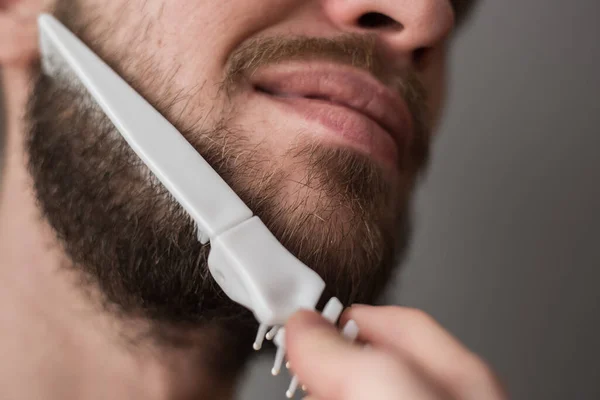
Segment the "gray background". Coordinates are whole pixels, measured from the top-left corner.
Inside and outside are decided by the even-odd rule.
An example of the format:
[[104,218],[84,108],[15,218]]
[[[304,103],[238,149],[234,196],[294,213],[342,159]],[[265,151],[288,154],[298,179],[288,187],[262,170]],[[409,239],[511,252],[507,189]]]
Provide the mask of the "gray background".
[[[600,226],[600,58],[600,0],[486,0],[477,9],[468,26],[460,33],[452,58],[452,81],[446,118],[436,144],[432,169],[417,199],[417,230],[413,252],[390,295],[394,302],[419,307],[431,314],[468,345],[489,360],[505,380],[514,399],[600,399]],[[274,380],[269,376],[271,358],[258,360],[239,399],[282,399],[288,380]]]
[[[514,399],[600,399],[600,370],[597,361],[600,355],[600,317],[597,285],[600,279],[600,158],[597,154],[600,144],[600,100],[600,48],[599,0],[486,0],[478,7],[469,25],[460,34],[452,56],[452,80],[448,112],[437,141],[431,173],[419,193],[416,207],[417,229],[412,253],[397,283],[388,293],[392,302],[419,307],[429,312],[466,344],[489,360],[506,382]],[[244,383],[239,400],[282,399],[288,381],[269,377],[271,358],[259,358]]]

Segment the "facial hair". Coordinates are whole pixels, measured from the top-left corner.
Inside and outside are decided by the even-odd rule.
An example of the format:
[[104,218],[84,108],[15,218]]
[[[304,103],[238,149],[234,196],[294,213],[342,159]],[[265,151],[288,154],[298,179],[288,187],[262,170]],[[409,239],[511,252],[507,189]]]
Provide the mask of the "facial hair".
[[[194,328],[217,321],[239,329],[241,340],[251,341],[252,316],[226,297],[212,278],[207,267],[208,246],[197,242],[195,224],[181,207],[136,156],[101,110],[85,91],[66,76],[48,77],[39,72],[30,102],[28,148],[29,164],[40,209],[56,233],[70,261],[69,266],[81,272],[87,282],[98,287],[105,298],[107,307],[120,315],[143,318],[161,324]],[[349,149],[325,146],[306,139],[287,151],[284,166],[267,157],[268,150],[248,143],[249,133],[227,123],[235,109],[224,111],[221,119],[209,127],[177,128],[293,254],[320,274],[327,284],[326,297],[335,295],[345,304],[372,302],[384,287],[405,250],[409,239],[409,194],[413,179],[427,159],[427,138],[418,83],[402,80],[402,91],[410,105],[417,125],[409,159],[404,161],[403,173],[409,184],[398,183],[368,157]],[[378,77],[381,64],[371,41],[360,36],[345,36],[336,39],[314,38],[270,38],[250,41],[232,54],[222,85],[227,96],[235,96],[239,83],[263,64],[308,57],[331,59],[365,69]],[[170,103],[163,97],[161,104]]]

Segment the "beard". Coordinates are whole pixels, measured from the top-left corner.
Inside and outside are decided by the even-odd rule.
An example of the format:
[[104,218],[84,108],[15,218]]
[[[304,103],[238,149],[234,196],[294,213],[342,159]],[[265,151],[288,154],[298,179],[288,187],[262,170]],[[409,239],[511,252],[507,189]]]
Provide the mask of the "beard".
[[[40,209],[55,232],[69,260],[69,267],[80,271],[86,282],[100,289],[108,308],[123,316],[140,318],[168,326],[195,328],[216,322],[227,326],[246,342],[251,341],[254,322],[250,313],[227,298],[210,275],[207,264],[210,246],[198,243],[195,223],[128,146],[102,111],[82,88],[63,77],[48,77],[39,72],[31,97],[28,118],[30,125],[28,140],[29,165]],[[330,147],[307,139],[299,142],[279,159],[272,159],[268,148],[251,143],[251,133],[230,122],[236,108],[222,109],[222,117],[209,127],[189,128],[175,124],[186,138],[267,226],[287,249],[326,281],[326,297],[336,296],[345,304],[373,302],[382,291],[407,247],[410,235],[410,194],[416,173],[426,163],[427,151],[424,129],[417,129],[417,136],[400,179],[394,179],[368,157],[349,149]],[[229,96],[235,96],[236,83],[259,65],[243,61],[249,59],[275,62],[292,49],[334,55],[341,62],[350,47],[353,64],[357,61],[356,48],[347,44],[356,38],[340,43],[326,39],[309,44],[290,41],[288,47],[255,42],[235,53],[223,84]],[[421,121],[416,112],[418,102],[408,98],[417,122]],[[407,86],[407,93],[418,93],[414,86]],[[369,64],[374,66],[371,53],[365,53]],[[271,56],[255,57],[257,50]],[[164,98],[153,103],[170,103]],[[297,50],[294,57],[303,55]]]

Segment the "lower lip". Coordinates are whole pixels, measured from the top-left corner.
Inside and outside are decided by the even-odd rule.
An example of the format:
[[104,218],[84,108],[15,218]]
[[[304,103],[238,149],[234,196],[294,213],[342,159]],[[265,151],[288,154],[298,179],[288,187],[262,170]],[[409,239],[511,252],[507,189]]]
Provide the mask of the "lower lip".
[[314,122],[317,127],[312,133],[317,136],[326,138],[337,144],[345,145],[376,159],[386,165],[396,168],[398,164],[398,145],[389,133],[376,122],[362,113],[356,111],[341,105],[322,100],[297,97],[279,97],[260,92],[256,92],[260,95],[270,99],[286,112],[297,115],[309,122]]

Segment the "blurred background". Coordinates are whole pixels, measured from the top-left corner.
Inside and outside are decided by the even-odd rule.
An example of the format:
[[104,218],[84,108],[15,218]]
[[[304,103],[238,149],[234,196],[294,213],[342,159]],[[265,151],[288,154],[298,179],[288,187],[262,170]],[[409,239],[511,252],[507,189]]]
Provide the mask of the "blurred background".
[[[600,0],[483,0],[457,38],[451,60],[451,81],[447,112],[436,143],[432,167],[416,201],[416,235],[411,255],[388,295],[389,302],[423,308],[493,365],[506,382],[513,399],[600,399],[600,98]],[[270,377],[271,357],[259,359],[242,389],[239,400],[282,399],[289,380]]]
[[[447,112],[436,143],[431,171],[418,195],[415,207],[416,233],[412,251],[398,279],[389,289],[387,302],[425,309],[472,349],[488,360],[504,379],[513,399],[600,399],[600,206],[600,74],[600,0],[561,1],[557,0],[483,0],[467,25],[459,34],[451,57],[451,81]],[[284,377],[276,379],[270,376],[271,355],[256,359],[240,390],[239,400],[281,399],[289,381]]]

